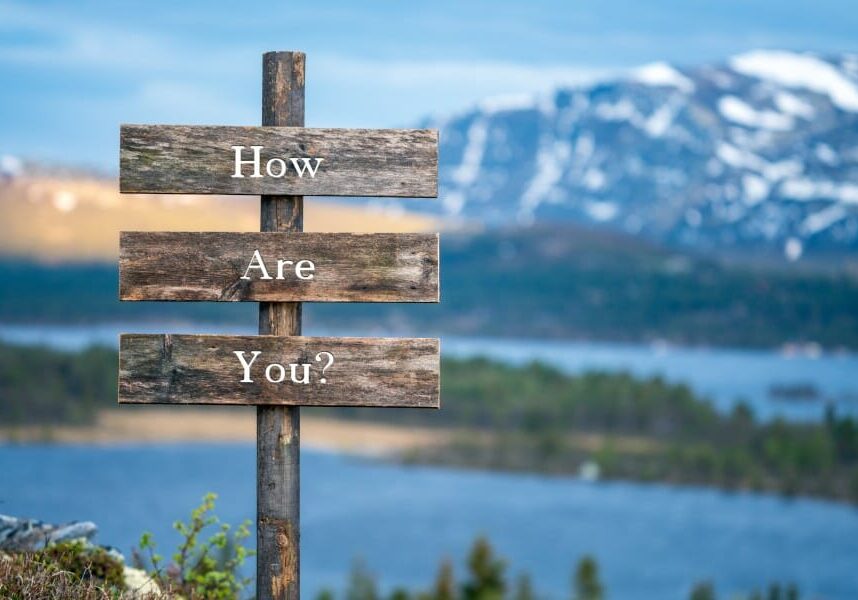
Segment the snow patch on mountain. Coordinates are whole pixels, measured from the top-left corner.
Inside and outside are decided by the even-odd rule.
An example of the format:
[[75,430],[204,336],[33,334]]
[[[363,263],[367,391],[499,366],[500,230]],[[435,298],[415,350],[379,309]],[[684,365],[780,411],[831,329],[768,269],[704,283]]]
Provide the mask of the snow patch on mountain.
[[610,202],[590,201],[585,207],[587,214],[594,220],[598,222],[604,222],[609,221],[615,218],[619,212],[619,207],[614,203]]
[[813,235],[825,230],[834,224],[848,216],[847,212],[841,205],[834,205],[820,211],[812,214],[805,218],[800,227],[803,233],[807,235]]
[[793,128],[793,119],[790,115],[764,109],[759,111],[736,96],[724,96],[718,102],[719,111],[726,119],[745,126],[784,131]]
[[785,91],[780,91],[774,95],[774,102],[778,109],[784,113],[797,117],[809,120],[815,116],[815,111],[812,105],[802,100],[793,94]]
[[537,206],[546,199],[550,191],[560,180],[564,172],[564,167],[571,154],[571,147],[568,142],[549,141],[540,145],[536,160],[536,172],[521,197],[520,219],[529,220]]
[[685,93],[690,93],[695,90],[695,86],[693,82],[669,64],[662,62],[656,62],[641,67],[632,73],[632,80],[646,85],[659,86],[674,87]]
[[746,203],[751,206],[755,205],[764,200],[768,197],[771,187],[769,183],[765,178],[751,174],[747,174],[742,177],[743,192],[744,191],[743,197]]
[[537,99],[535,95],[531,94],[522,93],[520,94],[511,94],[495,96],[487,98],[481,101],[478,106],[481,111],[487,114],[493,114],[506,111],[523,110],[533,109],[537,104]]
[[830,181],[816,181],[809,179],[803,178],[801,179],[793,179],[785,181],[781,188],[782,194],[795,200],[808,201],[822,199],[829,199],[848,204],[858,204],[858,185],[852,184],[837,184]]
[[737,72],[785,86],[805,89],[827,95],[836,106],[847,111],[858,111],[858,86],[832,65],[815,56],[790,52],[757,50],[731,58],[730,64]]
[[664,104],[652,113],[643,123],[643,129],[652,137],[656,138],[664,136],[669,130],[677,113],[678,114],[681,104],[675,101],[671,101]]
[[838,154],[832,149],[830,145],[823,143],[818,143],[814,149],[815,156],[823,163],[830,166],[835,166],[839,164],[840,160]]
[[631,123],[641,123],[643,119],[631,100],[624,98],[616,102],[606,102],[598,104],[595,108],[595,114],[602,119],[609,121],[627,121]]

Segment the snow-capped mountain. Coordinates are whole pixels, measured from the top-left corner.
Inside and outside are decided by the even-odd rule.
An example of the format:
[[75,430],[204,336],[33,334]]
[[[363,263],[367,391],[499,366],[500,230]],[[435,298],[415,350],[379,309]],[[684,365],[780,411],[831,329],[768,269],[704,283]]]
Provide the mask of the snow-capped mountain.
[[539,221],[574,220],[597,223],[672,243],[707,248],[725,248],[748,245],[781,250],[793,260],[809,249],[858,250],[858,54],[829,57],[779,51],[753,51],[717,64],[687,68],[658,63],[645,66],[620,79],[584,87],[558,89],[552,94],[491,99],[464,113],[424,123],[441,129],[440,206],[444,213],[493,225]]

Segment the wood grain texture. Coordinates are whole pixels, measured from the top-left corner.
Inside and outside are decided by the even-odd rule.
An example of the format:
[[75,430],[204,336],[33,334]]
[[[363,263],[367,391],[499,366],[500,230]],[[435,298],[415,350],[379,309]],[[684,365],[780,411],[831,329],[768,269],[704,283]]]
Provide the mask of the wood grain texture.
[[[152,193],[317,195],[338,196],[437,197],[437,154],[438,134],[436,130],[382,129],[313,129],[298,127],[185,126],[156,125],[122,125],[120,132],[120,191],[124,193]],[[291,158],[323,158],[314,178],[305,173],[300,179],[292,168],[287,168],[282,178],[268,177],[264,167],[269,158]],[[261,147],[262,178],[234,178],[235,166],[233,146],[244,146],[243,157],[250,160],[253,145]],[[248,175],[253,170],[246,165]]]
[[[129,301],[152,300],[183,301],[306,301],[329,302],[438,302],[438,234],[366,234],[266,232],[260,233],[120,232],[120,299]],[[284,279],[277,280],[277,259],[294,261],[311,260],[315,266],[312,279],[301,280],[288,265],[283,271]],[[242,279],[257,249],[272,280],[262,280],[258,268],[248,273],[250,280]]]
[[[122,334],[120,339],[119,402],[127,404],[215,404],[301,406],[361,406],[439,408],[439,340],[426,338],[340,338],[285,336],[235,336],[144,334]],[[289,363],[310,364],[310,384],[293,383],[289,378]],[[272,384],[265,376],[266,367],[273,362],[286,365],[286,381]],[[254,350],[262,351],[250,368],[252,383],[241,383],[245,371],[234,351],[244,352],[248,363]],[[315,360],[316,354],[326,351],[334,355],[334,363],[322,373],[327,359]],[[326,384],[319,381],[321,375],[327,379]]]

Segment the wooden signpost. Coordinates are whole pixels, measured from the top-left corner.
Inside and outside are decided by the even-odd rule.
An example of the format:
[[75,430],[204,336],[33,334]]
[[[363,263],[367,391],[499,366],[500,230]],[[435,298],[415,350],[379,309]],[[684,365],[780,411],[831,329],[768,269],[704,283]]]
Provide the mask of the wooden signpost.
[[119,403],[136,404],[216,404],[409,407],[438,408],[438,340],[421,338],[353,338],[124,334],[120,339]]
[[134,404],[219,404],[257,405],[257,599],[299,599],[299,465],[300,423],[299,406],[439,407],[439,344],[438,339],[301,337],[301,302],[439,302],[438,234],[303,234],[303,195],[437,197],[437,131],[425,130],[304,129],[304,54],[295,52],[274,52],[263,55],[263,127],[123,125],[121,129],[120,190],[127,193],[261,194],[261,233],[122,232],[120,238],[120,300],[260,301],[259,336],[240,336],[123,334],[120,339],[119,402]]
[[120,300],[252,301],[385,302],[438,302],[438,234],[238,233],[135,232],[122,232],[120,238]]
[[120,188],[122,192],[162,193],[261,194],[300,194],[304,195],[437,197],[437,132],[433,130],[306,129],[298,127],[221,127],[199,126],[126,125],[121,128]]

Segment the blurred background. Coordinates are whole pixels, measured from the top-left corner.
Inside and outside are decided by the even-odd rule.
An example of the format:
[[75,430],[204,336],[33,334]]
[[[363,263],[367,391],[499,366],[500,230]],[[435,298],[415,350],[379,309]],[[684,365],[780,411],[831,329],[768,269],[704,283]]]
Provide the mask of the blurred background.
[[305,335],[440,335],[443,349],[441,412],[303,409],[302,591],[307,598],[477,598],[829,598],[858,597],[858,190],[858,11],[847,1],[453,2],[300,3],[170,2],[0,2],[0,498],[0,514],[51,521],[92,520],[99,526],[97,541],[129,554],[146,529],[167,549],[179,540],[171,526],[212,490],[222,519],[234,524],[255,517],[254,410],[116,407],[116,335],[121,332],[256,333],[256,305],[118,303],[118,231],[123,230],[256,231],[260,225],[256,198],[117,194],[119,123],[256,124],[260,122],[261,54],[269,49],[306,51],[306,125],[332,127],[429,127],[441,130],[438,200],[307,199],[306,231],[441,231],[442,302],[438,305],[305,305]]

